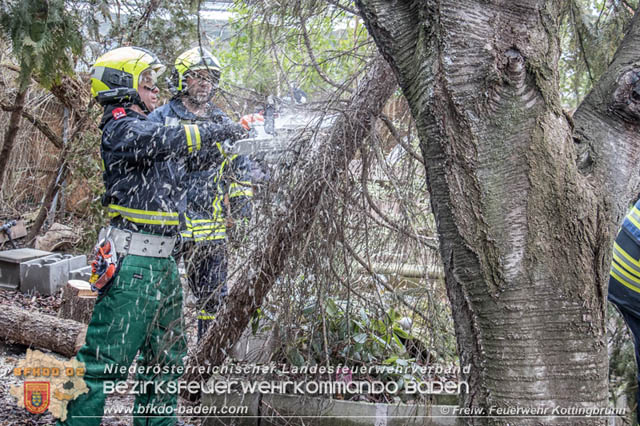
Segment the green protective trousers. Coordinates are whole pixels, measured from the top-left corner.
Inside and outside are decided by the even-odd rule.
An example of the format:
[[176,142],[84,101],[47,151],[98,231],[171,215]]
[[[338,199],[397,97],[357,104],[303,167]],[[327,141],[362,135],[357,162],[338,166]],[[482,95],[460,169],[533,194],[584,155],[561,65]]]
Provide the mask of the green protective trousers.
[[[69,403],[66,421],[58,425],[100,426],[106,397],[114,382],[126,380],[130,365],[139,351],[135,380],[139,383],[145,383],[143,394],[137,394],[133,409],[134,425],[173,425],[176,420],[175,411],[177,404],[177,392],[167,392],[167,382],[178,380],[182,367],[182,359],[186,354],[186,344],[182,315],[182,290],[174,258],[156,258],[128,255],[122,261],[120,268],[108,290],[98,298],[88,327],[85,344],[80,350],[77,356],[78,361],[85,363],[86,372],[84,379],[90,390]],[[157,382],[160,386],[157,392],[154,386]],[[117,407],[119,413],[129,415]]]

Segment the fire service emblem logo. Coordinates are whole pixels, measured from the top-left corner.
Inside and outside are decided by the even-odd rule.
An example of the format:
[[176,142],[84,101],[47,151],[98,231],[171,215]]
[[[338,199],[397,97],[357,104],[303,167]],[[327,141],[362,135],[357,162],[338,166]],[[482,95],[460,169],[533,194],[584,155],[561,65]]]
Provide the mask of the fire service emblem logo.
[[50,400],[50,382],[24,382],[24,404],[26,409],[31,413],[38,414],[44,413],[48,408]]

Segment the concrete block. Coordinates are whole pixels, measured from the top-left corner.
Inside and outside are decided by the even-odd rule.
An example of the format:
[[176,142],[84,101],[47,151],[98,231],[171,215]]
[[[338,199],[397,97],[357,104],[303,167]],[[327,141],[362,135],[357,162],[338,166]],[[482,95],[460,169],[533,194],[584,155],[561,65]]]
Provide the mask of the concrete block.
[[88,266],[87,261],[87,259],[85,255],[65,255],[68,256],[69,270],[71,271],[86,267]]
[[20,264],[31,260],[44,257],[52,254],[51,252],[38,250],[27,248],[2,251],[0,253],[0,288],[11,289],[15,290],[19,288],[20,284]]
[[89,280],[91,276],[91,266],[86,266],[76,269],[70,271],[69,276],[69,280],[78,280],[89,281]]
[[52,254],[52,255],[22,263],[20,267],[20,290],[24,293],[31,291],[37,291],[41,294],[48,295],[54,294],[58,288],[64,286],[68,280],[72,264],[74,270],[86,265],[86,256],[83,255],[79,256],[68,254]]

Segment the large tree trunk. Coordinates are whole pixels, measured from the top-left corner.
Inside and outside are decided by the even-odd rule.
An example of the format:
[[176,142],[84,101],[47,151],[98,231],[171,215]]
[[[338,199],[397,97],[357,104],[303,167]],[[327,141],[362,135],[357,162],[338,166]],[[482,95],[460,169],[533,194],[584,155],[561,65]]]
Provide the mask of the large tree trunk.
[[84,343],[87,325],[76,321],[70,320],[33,312],[7,305],[3,305],[0,311],[0,339],[21,344],[50,350],[68,357],[73,357]]
[[[306,174],[306,180],[297,184],[290,197],[292,201],[286,214],[270,227],[266,240],[260,243],[254,257],[249,259],[250,268],[245,268],[245,275],[236,280],[242,285],[235,286],[226,300],[222,311],[218,313],[215,322],[204,337],[197,353],[189,361],[189,365],[218,365],[226,358],[227,352],[238,340],[254,312],[258,309],[277,278],[284,268],[285,261],[299,249],[311,228],[317,212],[317,208],[328,187],[346,171],[349,163],[354,157],[359,146],[369,134],[384,106],[397,86],[394,76],[384,59],[378,57],[359,86],[344,114],[334,123],[327,141],[322,144],[321,152],[317,153],[314,162]],[[198,380],[206,380],[208,376],[198,376]],[[195,395],[184,394],[188,398]],[[191,381],[195,377],[187,377]]]
[[[607,407],[607,358],[604,322],[608,269],[612,239],[631,188],[638,183],[637,169],[640,141],[637,116],[628,112],[636,107],[620,78],[638,55],[637,16],[623,46],[627,53],[617,57],[586,106],[576,114],[576,133],[561,109],[558,86],[558,1],[426,1],[422,2],[359,0],[357,4],[380,50],[391,65],[409,103],[418,128],[432,206],[437,223],[448,294],[451,302],[461,363],[472,367],[467,378],[471,391],[461,396],[461,406],[478,408],[491,416],[490,407],[537,407],[551,411],[556,407]],[[539,424],[541,419],[466,418],[468,424]],[[602,424],[603,418],[544,418],[544,424]],[[627,155],[620,167],[612,168],[621,153]],[[620,92],[615,103],[612,94],[618,88]]]
[[10,116],[8,126],[5,132],[4,140],[0,154],[0,189],[3,185],[8,163],[15,141],[20,124],[20,120],[28,88],[28,85],[21,85],[14,102]]

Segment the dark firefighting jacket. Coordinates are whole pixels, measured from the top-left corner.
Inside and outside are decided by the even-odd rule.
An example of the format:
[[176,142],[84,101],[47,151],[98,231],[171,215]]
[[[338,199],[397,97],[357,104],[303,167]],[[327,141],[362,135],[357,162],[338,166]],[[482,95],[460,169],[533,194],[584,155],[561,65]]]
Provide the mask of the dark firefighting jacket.
[[172,165],[180,158],[195,158],[210,146],[214,147],[217,140],[236,137],[232,129],[227,129],[220,125],[211,124],[201,125],[185,125],[177,127],[167,127],[151,121],[147,117],[121,105],[111,105],[106,107],[100,126],[102,131],[101,153],[104,167],[103,178],[106,190],[101,202],[108,208],[112,225],[135,231],[143,231],[164,235],[173,235],[179,231],[179,212],[186,201],[182,170],[176,168]]
[[616,280],[610,280],[608,298],[616,304],[628,311],[640,316],[640,262],[636,254],[640,245],[640,200],[638,200],[625,217],[618,234],[625,233],[628,238],[616,238],[613,249],[613,256],[610,273],[611,277]]
[[[200,151],[198,156],[186,157],[183,163],[176,163],[177,168],[184,168],[185,172],[183,186],[187,188],[186,210],[184,215],[185,228],[181,233],[183,237],[199,242],[222,240],[226,237],[226,210],[223,198],[228,195],[233,219],[249,218],[251,213],[251,198],[253,194],[249,176],[250,166],[247,157],[228,154],[224,139]],[[234,128],[238,126],[220,109],[210,106],[207,117],[199,117],[188,111],[179,98],[174,98],[167,104],[155,110],[149,117],[149,119],[173,128],[207,122],[227,128]]]

